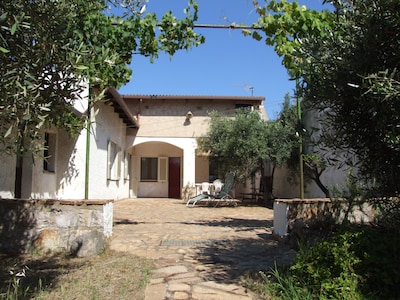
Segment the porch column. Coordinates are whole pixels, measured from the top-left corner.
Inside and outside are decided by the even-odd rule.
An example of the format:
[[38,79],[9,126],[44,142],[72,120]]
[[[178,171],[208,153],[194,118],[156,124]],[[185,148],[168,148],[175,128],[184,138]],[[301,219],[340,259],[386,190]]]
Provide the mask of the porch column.
[[197,143],[195,140],[190,141],[192,142],[186,144],[183,150],[183,180],[182,185],[185,186],[188,184],[190,185],[194,185],[195,183],[195,162]]

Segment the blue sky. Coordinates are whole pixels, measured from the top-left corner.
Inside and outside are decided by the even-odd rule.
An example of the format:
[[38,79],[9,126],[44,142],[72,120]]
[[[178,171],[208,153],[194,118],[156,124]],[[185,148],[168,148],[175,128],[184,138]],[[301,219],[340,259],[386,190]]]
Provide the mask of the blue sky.
[[[281,109],[283,100],[286,93],[293,94],[294,82],[289,80],[286,70],[281,63],[281,59],[274,51],[272,47],[268,46],[262,41],[257,41],[249,37],[244,37],[239,29],[194,29],[206,37],[205,44],[187,51],[179,51],[172,58],[162,53],[152,64],[148,58],[138,55],[134,55],[132,65],[133,74],[130,82],[119,90],[121,94],[152,94],[175,95],[207,95],[248,96],[252,95],[265,97],[264,105],[270,119],[275,119]],[[233,22],[251,25],[258,17],[250,0],[197,0],[199,7],[199,24],[221,24],[228,25]],[[146,12],[154,12],[161,16],[165,12],[170,10],[178,17],[183,15],[183,10],[187,5],[188,0],[148,0]],[[327,7],[322,5],[322,0],[298,0],[299,3],[313,9],[320,10]]]

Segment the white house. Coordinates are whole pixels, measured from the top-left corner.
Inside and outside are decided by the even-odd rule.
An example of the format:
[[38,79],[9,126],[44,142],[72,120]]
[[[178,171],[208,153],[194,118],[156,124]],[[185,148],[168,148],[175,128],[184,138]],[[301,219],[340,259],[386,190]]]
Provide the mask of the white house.
[[[208,127],[209,113],[215,110],[228,116],[233,116],[236,108],[251,107],[265,114],[263,106],[264,97],[213,96],[120,95],[115,88],[107,88],[105,92],[106,97],[104,101],[98,101],[91,110],[90,130],[85,129],[75,138],[56,128],[49,128],[44,134],[47,149],[44,155],[34,159],[24,158],[22,198],[85,199],[116,199],[142,197],[164,197],[181,198],[183,188],[198,182],[208,181],[213,172],[208,163],[208,159],[197,152],[196,138],[206,133]],[[15,158],[2,155],[0,159],[0,198],[14,198]],[[75,106],[80,113],[87,114],[87,97],[83,97]]]

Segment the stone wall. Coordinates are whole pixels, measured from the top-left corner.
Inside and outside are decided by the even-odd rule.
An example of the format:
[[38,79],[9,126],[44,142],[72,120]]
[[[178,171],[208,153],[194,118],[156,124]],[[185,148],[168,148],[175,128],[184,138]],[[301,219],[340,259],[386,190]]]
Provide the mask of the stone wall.
[[283,236],[287,235],[289,227],[292,224],[297,220],[305,221],[306,222],[312,220],[334,220],[339,223],[346,220],[352,223],[367,223],[372,222],[375,218],[376,212],[372,205],[366,202],[361,202],[355,201],[351,204],[346,200],[332,200],[324,198],[317,198],[315,199],[276,199],[274,202],[274,233],[279,236]]
[[[0,252],[11,253],[24,253],[37,250],[48,252],[77,252],[85,248],[88,241],[91,243],[98,241],[100,245],[105,245],[105,240],[112,235],[113,215],[113,200],[30,200],[8,199],[0,199]],[[94,247],[98,247],[97,243]]]

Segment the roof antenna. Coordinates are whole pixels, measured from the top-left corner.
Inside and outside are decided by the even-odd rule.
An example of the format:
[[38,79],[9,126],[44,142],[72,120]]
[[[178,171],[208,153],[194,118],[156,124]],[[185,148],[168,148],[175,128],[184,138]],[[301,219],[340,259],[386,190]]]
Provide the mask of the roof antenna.
[[251,92],[251,96],[253,96],[254,92],[254,87],[252,85],[247,84],[243,85],[237,85],[242,88],[250,91]]

